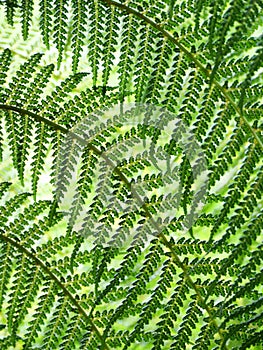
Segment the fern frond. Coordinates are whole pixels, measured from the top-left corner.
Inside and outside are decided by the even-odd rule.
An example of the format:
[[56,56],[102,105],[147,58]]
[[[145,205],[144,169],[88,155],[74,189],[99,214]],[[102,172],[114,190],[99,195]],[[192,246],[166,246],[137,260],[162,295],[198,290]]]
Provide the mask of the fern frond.
[[162,87],[163,83],[165,83],[165,72],[169,65],[171,50],[167,44],[165,39],[160,38],[156,44],[155,58],[152,66],[153,70],[151,74],[148,78],[148,84],[146,88],[145,95],[145,102],[155,104],[159,100],[161,96],[159,92],[163,90]]
[[13,1],[5,1],[5,11],[8,24],[13,25],[14,25],[14,19],[15,13],[17,9],[19,6],[18,2],[15,0]]
[[0,185],[0,200],[4,194],[7,190],[11,184],[12,183],[6,182],[1,182]]
[[74,73],[76,73],[78,65],[79,59],[81,55],[82,48],[84,44],[85,32],[86,18],[86,14],[87,10],[85,1],[81,0],[74,0],[73,3],[73,21],[72,40],[73,54],[72,69]]
[[[1,270],[2,284],[1,297],[8,293],[13,301],[7,308],[8,328],[14,335],[12,345],[14,343],[20,322],[24,322],[25,313],[26,308],[33,303],[37,303],[37,310],[31,317],[26,334],[23,338],[23,342],[25,346],[31,346],[35,341],[34,339],[44,325],[47,327],[45,333],[47,337],[44,336],[43,346],[45,346],[45,342],[57,343],[59,341],[56,336],[49,333],[51,329],[50,323],[46,323],[47,313],[56,305],[56,309],[53,316],[57,319],[56,323],[62,322],[66,324],[63,318],[65,314],[59,313],[59,306],[56,302],[58,287],[61,292],[61,299],[62,305],[67,305],[67,309],[71,304],[72,296],[65,286],[61,290],[65,277],[61,277],[56,277],[49,263],[44,264],[38,256],[41,251],[41,246],[31,246],[44,235],[42,230],[50,229],[48,217],[43,221],[38,221],[38,227],[33,228],[31,232],[27,231],[28,221],[36,218],[36,213],[39,215],[42,211],[46,211],[47,206],[51,204],[47,202],[43,204],[40,202],[25,210],[24,214],[20,215],[13,223],[10,223],[9,228],[5,225],[5,230],[1,230],[1,239],[7,249],[5,256],[6,258],[13,257],[15,265],[9,263],[10,269]],[[13,208],[19,207],[28,194],[21,194],[8,202],[6,208],[14,212]],[[44,256],[50,255],[50,248],[52,252],[52,245],[49,244]],[[43,278],[43,274],[48,274],[50,277],[47,284]],[[6,289],[9,283],[11,283],[10,290]],[[63,237],[63,244],[68,244]],[[27,248],[21,246],[23,242]],[[5,262],[4,255],[1,261]],[[77,304],[75,303],[73,314]],[[21,234],[22,230],[24,231],[24,235]],[[12,282],[9,281],[12,275]]]
[[[12,266],[11,262],[14,254],[13,249],[9,243],[4,244],[4,249],[1,249],[1,263],[3,264],[3,268],[1,270],[1,292],[0,305],[2,308],[3,301],[4,296],[5,298],[6,292],[6,286],[11,274],[12,270]],[[6,229],[8,222],[8,217],[17,210],[26,199],[30,195],[26,193],[24,194],[18,195],[10,199],[6,202],[4,206],[1,206],[1,212],[0,220],[2,228],[2,233],[4,233],[3,229]],[[1,187],[5,187],[9,185],[2,182]]]
[[144,85],[143,82],[147,80],[149,73],[150,75],[151,68],[150,70],[151,65],[152,53],[150,48],[154,42],[153,38],[151,34],[151,28],[148,24],[147,26],[141,26],[139,30],[139,39],[141,43],[138,50],[138,56],[136,62],[134,71],[135,91],[135,97],[137,102],[143,102]]
[[[223,56],[226,56],[237,42],[242,42],[242,38],[245,36],[249,37],[248,33],[252,30],[254,22],[257,17],[260,10],[260,4],[252,2],[250,5],[243,1],[233,1],[227,4],[223,1],[211,2],[210,1],[205,3],[201,1],[197,1],[196,8],[196,32],[199,27],[200,12],[205,10],[210,12],[209,27],[209,40],[208,45],[211,55],[215,57],[214,66],[212,71],[211,78],[213,80],[217,71],[223,61]],[[217,52],[212,48],[217,47]],[[229,35],[230,30],[234,31]]]
[[52,22],[52,17],[53,1],[47,0],[45,0],[40,2],[40,14],[39,25],[40,27],[43,40],[44,44],[47,46],[48,50],[50,46],[49,43],[51,30]]
[[[58,50],[57,67],[59,70],[61,64],[65,45],[66,43],[67,26],[68,12],[68,2],[64,0],[62,0],[54,2],[54,27],[53,29],[54,33],[53,35],[57,50]],[[44,30],[46,27],[45,25]]]
[[21,9],[22,7],[22,19],[23,17],[22,24],[22,31],[23,39],[25,40],[28,38],[30,22],[32,17],[33,9],[33,1],[31,0],[22,0]]
[[90,23],[89,29],[90,35],[88,45],[88,56],[91,64],[92,70],[92,75],[93,87],[97,86],[98,73],[99,67],[99,62],[101,59],[102,52],[103,34],[103,26],[101,22],[100,23],[100,18],[104,16],[104,8],[103,3],[97,0],[94,0],[89,3],[88,12],[89,19]]
[[[257,54],[252,58],[252,62],[250,66],[249,72],[247,73],[245,81],[242,84],[242,91],[240,96],[239,105],[242,111],[244,105],[244,101],[246,93],[246,89],[250,87],[255,74],[259,71],[262,66],[263,52],[263,36],[261,36],[261,38],[257,40]],[[250,91],[250,89],[247,90]],[[259,96],[259,94],[256,95]]]
[[114,52],[117,46],[118,40],[117,42],[119,28],[118,23],[118,12],[114,6],[111,6],[109,10],[105,12],[107,17],[106,22],[109,23],[108,26],[104,39],[106,44],[103,45],[102,55],[103,69],[102,80],[103,86],[106,93],[110,73],[112,69],[114,58],[114,56],[112,52]]
[[[73,73],[61,82],[59,74],[53,75],[54,65],[40,65],[41,54],[35,54],[17,69],[16,64],[22,60],[21,51],[12,46],[15,58],[11,66],[11,51],[7,48],[0,57],[0,100],[3,152],[3,181],[0,185],[0,256],[1,348],[6,349],[16,348],[69,349],[209,349],[260,349],[262,338],[262,174],[262,47],[260,1],[145,1],[85,0],[39,2],[41,19],[33,18],[33,4],[31,0],[22,0],[20,15],[24,39],[39,24],[45,45],[53,51],[54,43],[58,51],[58,68],[65,57],[72,57]],[[88,67],[82,56],[85,45],[92,78],[84,80],[86,73],[76,73],[79,67]],[[12,24],[15,7],[5,2],[8,21]],[[20,191],[21,181],[26,189],[32,187],[33,196]],[[40,180],[42,175],[50,176],[50,188]],[[17,170],[20,183],[13,181],[13,168]],[[48,196],[49,200],[39,200],[40,196]],[[59,81],[53,89],[53,79]]]
[[[19,121],[16,117],[15,119],[13,114],[7,111],[8,117],[6,120],[7,126],[7,131],[9,135],[10,140],[10,144],[12,151],[12,155],[15,167],[16,167],[21,181],[23,184],[24,170],[27,154],[26,150],[31,136],[31,131],[28,124],[28,116],[24,116]],[[35,54],[24,64],[20,66],[20,68],[17,72],[17,74],[10,83],[8,88],[5,89],[5,97],[4,102],[7,104],[13,104],[19,107],[21,107],[25,104],[30,93],[30,87],[25,88],[26,85],[29,85],[29,82],[37,68],[37,64],[38,64],[41,58],[42,54]]]
[[11,60],[11,51],[9,49],[5,49],[1,55],[1,60],[0,58],[1,67],[0,65],[1,72],[0,81],[1,85],[4,85],[7,75],[7,72],[9,68]]
[[120,82],[119,83],[120,100],[123,102],[126,94],[125,91],[128,90],[127,86],[129,82],[130,78],[128,73],[133,65],[133,61],[136,39],[136,34],[134,30],[136,26],[134,17],[130,14],[125,16],[124,20],[124,24],[123,31],[121,39],[121,47],[120,60],[118,68],[119,78]]

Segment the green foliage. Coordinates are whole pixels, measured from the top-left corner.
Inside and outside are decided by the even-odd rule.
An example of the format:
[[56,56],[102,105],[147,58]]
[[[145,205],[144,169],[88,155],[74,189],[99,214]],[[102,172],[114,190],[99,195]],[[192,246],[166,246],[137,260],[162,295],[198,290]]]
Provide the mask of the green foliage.
[[[256,1],[119,1],[105,0],[83,1],[39,1],[38,29],[47,48],[57,48],[57,59],[51,64],[43,64],[43,54],[32,54],[17,68],[17,55],[8,47],[2,51],[0,61],[0,115],[1,119],[0,150],[2,164],[0,190],[0,343],[1,349],[241,349],[261,349],[263,341],[262,286],[263,171],[262,102],[262,1]],[[189,137],[184,151],[178,141],[185,130],[175,123],[181,121],[199,143],[208,171],[204,208],[189,230],[183,230],[184,224],[199,200],[194,198],[195,172],[202,165],[197,162],[194,167],[188,160],[188,153],[197,144]],[[9,25],[20,19],[23,39],[29,40],[35,5],[31,0],[5,1],[1,4]],[[162,112],[157,131],[151,123],[152,111],[146,110],[144,116],[148,123],[123,128],[124,104],[128,101],[158,106]],[[72,58],[72,74],[53,87],[54,68],[61,66],[70,51]],[[68,190],[72,170],[80,166],[71,206],[66,210],[61,206]],[[166,173],[158,165],[168,153],[176,161]],[[50,176],[52,189],[43,200],[42,175]],[[167,186],[175,183],[178,177],[182,186],[180,198],[176,190],[167,192]],[[101,114],[117,104],[120,113],[110,117]],[[167,125],[171,126],[171,135],[161,142],[161,132]],[[86,59],[92,75],[77,71]],[[74,228],[83,210],[84,216],[81,228]],[[159,147],[157,160],[152,157],[152,147]],[[122,208],[133,200],[133,206],[128,212]],[[22,186],[15,184],[16,173]],[[91,86],[84,85],[90,75]],[[79,126],[82,121],[87,138]],[[61,166],[65,170],[59,178]],[[135,148],[141,143],[144,149]],[[132,240],[126,244],[127,235]]]

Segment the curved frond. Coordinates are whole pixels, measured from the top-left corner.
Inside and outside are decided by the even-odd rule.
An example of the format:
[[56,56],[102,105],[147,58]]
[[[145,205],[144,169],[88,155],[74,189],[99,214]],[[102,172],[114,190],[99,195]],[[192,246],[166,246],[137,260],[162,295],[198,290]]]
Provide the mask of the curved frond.
[[[0,198],[0,347],[4,349],[167,349],[251,349],[260,350],[262,345],[262,248],[263,206],[262,39],[262,1],[192,1],[180,0],[166,1],[71,0],[39,1],[39,19],[32,0],[1,2],[9,24],[21,22],[21,34],[27,44],[32,29],[39,28],[44,43],[51,52],[58,51],[58,59],[51,64],[40,63],[44,54],[36,53],[26,59],[13,44],[2,52],[0,58],[1,173]],[[56,71],[69,56],[73,73],[62,79],[68,73]],[[83,66],[91,75],[77,71]]]

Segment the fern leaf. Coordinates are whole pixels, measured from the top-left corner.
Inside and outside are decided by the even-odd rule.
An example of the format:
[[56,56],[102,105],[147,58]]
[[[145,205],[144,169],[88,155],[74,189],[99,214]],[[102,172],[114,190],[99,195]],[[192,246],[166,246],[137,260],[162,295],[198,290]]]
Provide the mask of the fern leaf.
[[89,12],[90,30],[90,34],[88,46],[89,51],[88,52],[88,57],[91,64],[92,70],[92,75],[93,87],[96,87],[97,83],[99,66],[99,60],[101,59],[102,49],[101,49],[103,34],[103,27],[100,21],[100,17],[104,15],[104,10],[103,6],[101,2],[97,0],[94,0],[89,3],[88,14]]
[[115,7],[111,6],[108,12],[107,10],[106,12],[107,20],[106,18],[107,23],[109,23],[107,31],[105,34],[105,41],[106,45],[103,45],[102,55],[103,69],[102,80],[103,86],[106,93],[106,89],[108,82],[110,73],[112,69],[113,64],[114,56],[112,53],[117,45],[118,31],[119,30],[117,18],[118,14],[118,12]]
[[[0,99],[4,178],[9,180],[0,184],[0,262],[1,348],[86,349],[232,349],[260,348],[262,341],[262,166],[262,35],[261,1],[136,1],[121,2],[112,0],[39,1],[40,19],[32,17],[34,8],[32,0],[22,0],[21,12],[15,12],[20,3],[7,1],[3,4],[9,23],[22,23],[22,36],[28,40],[21,46],[14,42],[13,29],[1,24],[2,42],[11,47],[2,53],[0,64]],[[46,47],[58,49],[58,66],[72,56],[73,74],[61,82],[60,75],[53,76],[54,65],[39,66],[41,54],[34,55],[17,69],[17,65],[30,50],[30,33],[35,39],[39,27]],[[92,83],[84,81],[85,73],[75,73],[79,66],[87,65],[82,58],[85,44]],[[48,174],[49,164],[51,168],[52,189],[42,193],[40,176]],[[10,184],[14,168],[19,172],[20,185]],[[18,191],[23,181],[25,186],[32,188],[33,196]],[[74,171],[76,175],[71,202],[68,194]],[[126,100],[140,104],[127,110]],[[53,197],[50,201],[35,200],[41,195]],[[11,48],[15,61],[11,64]]]
[[50,34],[52,22],[52,17],[53,1],[47,0],[45,0],[40,2],[40,23],[39,25],[40,27],[43,40],[44,43],[49,50],[50,45],[49,42],[50,38]]
[[135,77],[135,96],[137,102],[143,102],[144,91],[144,87],[143,82],[147,79],[150,72],[152,53],[150,49],[154,42],[151,33],[151,28],[148,24],[147,26],[142,26],[139,31],[140,35],[139,39],[141,43],[139,49],[138,56],[136,62],[134,75]]
[[[165,70],[168,68],[170,56],[171,51],[165,40],[163,41],[162,39],[156,43],[156,53],[155,58],[153,64],[153,70],[151,74],[148,78],[148,84],[146,88],[145,96],[145,100],[147,103],[151,103],[155,104],[160,97],[159,91],[162,91],[162,85],[165,81],[164,78],[165,74]],[[157,96],[153,97],[150,96]]]
[[10,1],[12,2],[6,1],[5,4],[5,11],[8,24],[10,24],[12,27],[14,24],[14,18],[16,10],[19,6],[19,5],[17,1]]
[[[7,292],[6,290],[6,286],[8,282],[11,275],[12,269],[12,263],[11,265],[13,254],[13,250],[11,245],[9,244],[5,244],[1,245],[1,271],[0,280],[1,278],[0,288],[1,294],[0,303],[1,309]],[[1,229],[1,233],[3,232]]]
[[12,183],[6,182],[1,182],[0,185],[0,199],[1,199],[3,195],[7,190],[11,184]]
[[86,19],[85,14],[87,11],[85,1],[81,0],[74,0],[73,3],[73,23],[72,40],[73,54],[72,69],[74,73],[76,73],[78,65],[79,60],[84,42],[85,35],[85,31]]
[[57,67],[59,70],[61,64],[65,45],[66,41],[66,36],[67,32],[66,30],[67,26],[68,12],[68,7],[67,9],[68,3],[64,0],[59,0],[61,1],[56,1],[54,4],[54,16],[55,20],[53,29],[54,33],[53,35],[55,44],[58,51]]
[[11,52],[9,49],[5,49],[1,55],[0,62],[1,65],[0,68],[1,73],[0,78],[0,82],[2,86],[5,82],[7,76],[7,72],[9,68],[11,60]]
[[[69,228],[73,226],[80,211],[83,206],[84,202],[87,197],[88,193],[91,192],[90,185],[91,187],[92,181],[92,177],[94,176],[94,172],[91,172],[90,169],[94,169],[96,161],[96,158],[93,153],[89,150],[85,150],[87,151],[83,153],[83,158],[80,177],[78,183],[78,185],[76,189],[76,193],[73,200],[72,205],[70,209],[69,218],[68,224]],[[87,169],[86,164],[90,164],[89,165]]]
[[[7,49],[3,51],[3,52],[0,59],[0,84],[3,85],[4,85],[5,82],[7,77],[7,72],[9,68],[11,60],[11,51],[8,49]],[[2,148],[3,140],[2,129],[0,132],[0,162],[2,159],[2,154],[3,150]],[[3,102],[5,98],[5,93],[3,92],[5,91],[1,92],[0,97],[1,103]],[[0,114],[1,121],[2,123],[2,118]]]
[[31,0],[23,0],[22,3],[22,10],[23,14],[22,29],[23,38],[25,41],[28,37],[30,21],[31,21],[33,10],[33,1]]
[[[31,135],[31,131],[28,124],[28,116],[24,116],[18,121],[14,116],[14,112],[7,112],[9,116],[6,121],[7,121],[7,130],[9,134],[10,142],[14,164],[18,171],[19,177],[23,184],[24,171],[25,163],[27,155],[27,150]],[[18,70],[17,75],[9,85],[9,87],[6,92],[8,94],[5,100],[5,104],[14,104],[17,106],[22,107],[24,104],[28,95],[27,89],[25,87],[31,77],[37,68],[37,65],[41,58],[42,54],[35,54],[24,64],[20,66],[20,70]],[[19,143],[23,146],[20,148]]]
[[120,99],[123,103],[126,93],[124,92],[129,89],[127,89],[130,78],[128,73],[133,65],[133,61],[135,45],[136,41],[136,35],[134,29],[135,23],[134,25],[135,18],[131,15],[127,15],[129,16],[125,16],[124,23],[124,27],[122,35],[121,43],[121,52],[118,72],[119,74],[119,81],[120,79],[119,85]]
[[[32,187],[34,198],[36,199],[37,186],[41,169],[43,169],[43,165],[45,157],[46,146],[44,144],[48,137],[48,132],[46,127],[44,123],[37,126],[36,136],[36,140],[34,146],[35,148],[33,157],[32,168]],[[41,91],[41,88],[44,88],[46,82],[49,78],[55,66],[51,65],[46,67],[45,67],[39,75],[38,85],[37,91],[40,95]],[[33,102],[37,103],[37,99],[35,96]],[[31,103],[30,107],[33,109],[33,104]]]

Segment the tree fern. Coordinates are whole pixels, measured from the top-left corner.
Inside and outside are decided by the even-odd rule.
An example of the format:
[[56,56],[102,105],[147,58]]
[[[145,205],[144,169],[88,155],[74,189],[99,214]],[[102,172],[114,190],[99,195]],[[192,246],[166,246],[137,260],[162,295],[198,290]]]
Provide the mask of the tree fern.
[[[24,52],[1,31],[0,85],[1,136],[0,231],[0,349],[13,349],[261,349],[263,341],[262,316],[262,242],[263,215],[262,120],[262,1],[113,1],[35,1],[3,1],[0,8],[7,22],[0,26],[10,32],[21,22],[21,35],[24,40]],[[46,49],[28,47],[32,37],[38,38],[39,31]],[[72,71],[63,72],[70,60]]]

